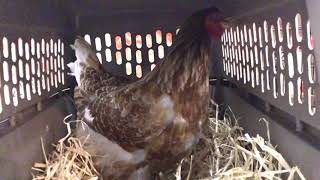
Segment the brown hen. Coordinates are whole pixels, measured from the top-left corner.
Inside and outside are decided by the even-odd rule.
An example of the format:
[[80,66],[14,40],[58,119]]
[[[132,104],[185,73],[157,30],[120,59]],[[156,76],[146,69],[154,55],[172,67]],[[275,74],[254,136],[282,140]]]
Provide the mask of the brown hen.
[[104,71],[90,45],[81,38],[77,38],[73,47],[76,51],[77,61],[69,66],[78,81],[78,88],[75,99],[78,106],[79,114],[89,127],[84,131],[79,127],[78,136],[82,136],[86,133],[91,134],[86,146],[87,150],[94,155],[98,155],[95,159],[97,165],[103,172],[103,176],[108,179],[142,179],[147,177],[141,174],[149,169],[156,171],[163,171],[180,160],[198,140],[201,133],[201,127],[208,114],[207,110],[209,98],[209,72],[208,67],[211,41],[220,37],[224,30],[224,19],[219,10],[213,7],[195,13],[187,19],[181,28],[171,49],[164,60],[157,64],[154,70],[146,75],[140,80],[133,82],[124,78],[118,77]]

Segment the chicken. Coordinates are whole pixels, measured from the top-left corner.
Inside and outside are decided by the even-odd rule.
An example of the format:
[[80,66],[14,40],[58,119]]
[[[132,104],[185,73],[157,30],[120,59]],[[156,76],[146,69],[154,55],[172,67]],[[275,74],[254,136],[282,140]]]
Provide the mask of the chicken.
[[125,78],[115,76],[105,71],[87,42],[81,38],[77,38],[74,45],[77,61],[68,65],[76,78],[78,85],[75,98],[80,117],[87,123],[88,127],[84,132],[80,127],[76,135],[80,136],[89,133],[91,138],[87,142],[87,148],[90,153],[98,155],[95,159],[96,164],[103,172],[103,176],[108,179],[139,179],[148,178],[144,173],[150,170],[155,172],[165,170],[176,163],[189,152],[193,145],[197,143],[201,133],[201,126],[208,116],[209,92],[209,72],[208,65],[210,57],[210,49],[211,41],[220,38],[224,30],[224,18],[221,12],[214,6],[197,12],[187,19],[181,28],[171,49],[163,61],[157,64],[154,70],[147,74],[142,78],[134,82]]

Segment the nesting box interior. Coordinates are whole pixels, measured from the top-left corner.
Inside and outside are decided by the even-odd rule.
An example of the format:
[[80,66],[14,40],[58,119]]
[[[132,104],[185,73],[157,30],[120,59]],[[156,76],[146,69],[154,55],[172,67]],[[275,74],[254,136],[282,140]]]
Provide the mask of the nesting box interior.
[[172,44],[183,20],[193,12],[213,5],[221,9],[234,25],[226,30],[219,41],[214,43],[211,73],[212,96],[216,101],[232,108],[241,125],[251,134],[257,133],[266,136],[265,126],[259,122],[259,118],[266,118],[270,123],[271,140],[291,163],[299,166],[308,179],[318,179],[320,175],[320,143],[319,96],[319,77],[317,60],[320,56],[317,44],[320,44],[320,25],[316,23],[320,13],[318,9],[320,2],[309,0],[221,0],[196,1],[174,0],[149,1],[143,0],[131,1],[127,0],[107,1],[100,0],[84,1],[44,1],[0,0],[0,156],[0,179],[30,179],[30,169],[33,162],[42,159],[42,152],[40,144],[40,137],[44,138],[45,148],[50,149],[51,145],[66,134],[66,129],[62,121],[66,115],[75,114],[75,109],[72,103],[72,91],[76,81],[68,75],[67,63],[75,60],[73,52],[69,46],[77,35],[83,36],[96,50],[99,60],[110,73],[135,79],[139,79],[152,70],[158,62],[162,61]]

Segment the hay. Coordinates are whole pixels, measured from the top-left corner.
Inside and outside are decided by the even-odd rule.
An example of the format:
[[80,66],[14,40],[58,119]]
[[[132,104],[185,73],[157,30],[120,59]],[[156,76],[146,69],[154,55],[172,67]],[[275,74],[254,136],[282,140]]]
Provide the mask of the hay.
[[267,120],[261,119],[266,122],[268,135],[269,140],[265,140],[260,136],[252,137],[247,134],[243,134],[242,128],[237,124],[237,120],[230,108],[226,112],[222,120],[218,120],[218,111],[219,107],[212,102],[210,117],[204,130],[204,135],[199,143],[195,148],[190,156],[182,160],[177,169],[175,175],[176,180],[184,179],[217,180],[224,180],[237,179],[241,180],[248,179],[260,180],[265,179],[269,180],[278,179],[285,179],[289,180],[298,179],[305,180],[305,178],[298,167],[291,167],[279,152],[271,145],[270,141],[269,126]]
[[77,138],[71,137],[71,133],[70,122],[66,124],[65,120],[70,116],[67,116],[64,121],[67,126],[68,134],[63,138],[55,145],[54,144],[55,149],[52,153],[48,159],[43,145],[42,137],[41,142],[42,149],[44,156],[45,163],[34,163],[32,168],[33,172],[32,175],[34,180],[43,180],[41,179],[50,180],[97,180],[99,176],[98,172],[94,167],[91,155],[83,149],[84,142]]
[[[177,168],[171,169],[165,172],[160,172],[157,179],[164,180],[222,180],[239,179],[237,180],[252,179],[256,180],[265,179],[269,180],[278,179],[286,179],[290,180],[297,179],[306,180],[298,167],[291,167],[278,151],[271,145],[268,122],[262,119],[267,125],[268,139],[267,141],[260,136],[252,137],[247,134],[243,134],[243,129],[237,124],[237,120],[230,108],[225,113],[223,119],[219,120],[218,115],[219,107],[212,102],[209,111],[210,116],[204,127],[202,136],[200,142],[196,145],[191,154],[183,159],[177,166]],[[70,124],[66,123],[68,130],[67,136],[61,139],[55,147],[55,150],[48,159],[42,144],[45,163],[35,163],[32,169],[36,172],[33,176],[33,180],[48,179],[91,179],[89,180],[98,179],[99,175],[98,171],[94,167],[91,155],[83,149],[84,142],[76,138],[72,137],[71,132]]]

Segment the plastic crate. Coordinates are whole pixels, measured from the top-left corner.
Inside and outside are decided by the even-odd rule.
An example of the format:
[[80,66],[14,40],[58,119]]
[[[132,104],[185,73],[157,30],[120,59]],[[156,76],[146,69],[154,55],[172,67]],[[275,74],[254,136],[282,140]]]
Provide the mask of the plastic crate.
[[210,0],[202,2],[177,0],[148,1],[144,0],[134,1],[122,0],[105,2],[101,0],[85,1],[10,1],[0,0],[0,15],[0,162],[0,179],[30,179],[30,169],[33,162],[42,158],[40,136],[44,139],[46,149],[50,150],[51,143],[55,142],[65,134],[65,128],[61,120],[68,114],[74,113],[74,108],[69,99],[72,94],[72,88],[75,84],[74,79],[68,76],[67,63],[75,59],[73,52],[69,47],[76,35],[81,35],[96,48],[97,55],[106,69],[116,75],[139,79],[153,69],[157,62],[161,61],[170,47],[181,24],[186,17],[196,10],[213,5],[221,9],[225,14],[237,23],[226,31],[219,41],[214,44],[212,76],[218,79],[213,89],[212,97],[219,97],[218,101],[230,106],[234,110],[237,117],[243,117],[239,122],[249,132],[265,135],[266,129],[258,120],[263,117],[270,121],[272,143],[279,145],[280,152],[293,164],[299,165],[308,179],[320,179],[320,145],[319,96],[319,76],[317,72],[319,64],[316,60],[320,58],[319,49],[313,44],[320,44],[320,37],[316,32],[320,32],[320,25],[314,23],[320,15],[320,2],[308,0],[228,0],[224,1]]

